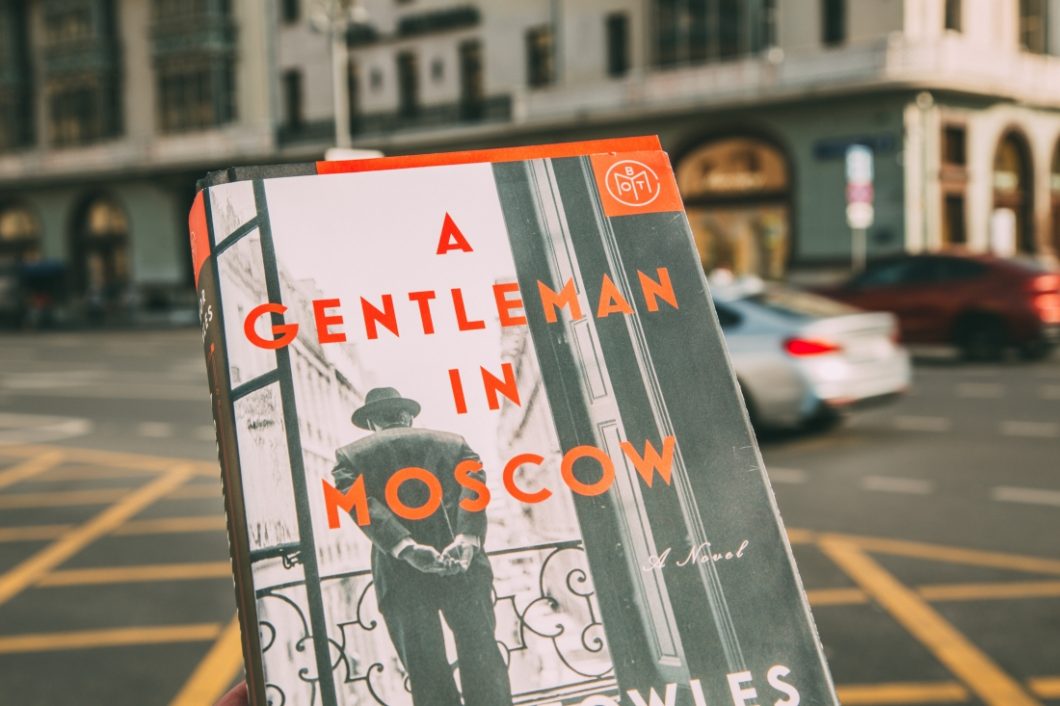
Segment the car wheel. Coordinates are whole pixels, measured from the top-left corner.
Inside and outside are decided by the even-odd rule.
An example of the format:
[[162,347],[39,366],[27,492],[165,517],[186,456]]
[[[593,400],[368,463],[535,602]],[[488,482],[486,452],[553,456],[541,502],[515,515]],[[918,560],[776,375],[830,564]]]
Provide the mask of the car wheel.
[[1003,357],[1007,340],[1003,324],[997,317],[979,315],[967,318],[961,322],[957,329],[956,343],[965,359],[971,361],[997,361]]

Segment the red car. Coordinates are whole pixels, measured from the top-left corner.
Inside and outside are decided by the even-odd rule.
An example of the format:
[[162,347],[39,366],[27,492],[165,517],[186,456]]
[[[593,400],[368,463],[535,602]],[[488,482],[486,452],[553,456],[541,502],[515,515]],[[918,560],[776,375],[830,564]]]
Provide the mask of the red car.
[[913,344],[954,344],[970,359],[985,360],[1000,358],[1008,347],[1015,347],[1027,358],[1046,357],[1060,338],[1060,275],[1032,262],[1006,259],[988,255],[929,254],[896,256],[872,261],[866,269],[842,285],[820,292],[863,309],[892,312],[898,317],[903,342]]

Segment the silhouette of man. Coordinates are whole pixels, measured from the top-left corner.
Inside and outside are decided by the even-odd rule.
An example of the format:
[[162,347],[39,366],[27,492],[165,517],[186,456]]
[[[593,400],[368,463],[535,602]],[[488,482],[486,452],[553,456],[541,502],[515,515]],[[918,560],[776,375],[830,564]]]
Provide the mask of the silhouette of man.
[[[376,596],[391,639],[408,675],[415,706],[511,706],[512,699],[507,667],[495,638],[495,619],[492,598],[492,569],[483,548],[487,523],[485,512],[469,512],[460,507],[460,501],[477,495],[456,482],[454,470],[461,461],[479,459],[460,435],[411,427],[421,408],[417,402],[403,397],[392,387],[370,389],[362,406],[352,413],[353,424],[374,433],[336,451],[335,486],[344,492],[363,475],[371,524],[360,526],[373,543],[371,562]],[[425,470],[438,479],[442,490],[441,506],[427,518],[412,520],[397,516],[386,502],[385,491],[388,479],[397,471],[412,467]],[[426,482],[411,480],[401,483],[397,497],[406,507],[417,508],[427,503],[430,492]],[[446,652],[440,616],[444,617],[454,637],[463,693],[462,702]],[[486,474],[481,469],[468,474],[483,483]]]

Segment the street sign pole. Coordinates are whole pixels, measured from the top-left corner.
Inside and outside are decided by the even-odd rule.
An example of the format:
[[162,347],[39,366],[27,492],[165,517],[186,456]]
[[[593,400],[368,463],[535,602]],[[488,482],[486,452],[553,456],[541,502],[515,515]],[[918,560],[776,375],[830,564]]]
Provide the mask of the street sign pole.
[[848,147],[846,153],[846,216],[848,226],[851,230],[851,258],[853,271],[858,272],[864,269],[867,259],[867,229],[872,225],[874,218],[873,200],[874,196],[874,175],[873,154],[871,148],[864,145],[855,144]]
[[854,272],[859,272],[864,269],[866,262],[866,228],[854,228],[852,232],[852,268]]

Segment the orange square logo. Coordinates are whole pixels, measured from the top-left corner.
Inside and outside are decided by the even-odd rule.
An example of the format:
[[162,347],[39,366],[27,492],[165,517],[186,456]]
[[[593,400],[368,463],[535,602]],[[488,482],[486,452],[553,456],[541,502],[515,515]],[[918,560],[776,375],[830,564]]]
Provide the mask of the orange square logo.
[[661,212],[683,211],[683,204],[674,179],[668,156],[664,151],[592,154],[590,158],[605,215],[609,217]]

